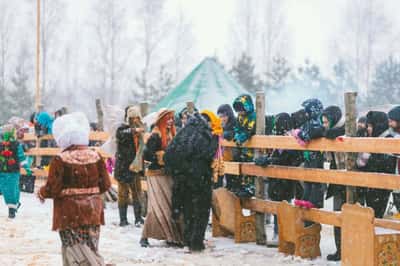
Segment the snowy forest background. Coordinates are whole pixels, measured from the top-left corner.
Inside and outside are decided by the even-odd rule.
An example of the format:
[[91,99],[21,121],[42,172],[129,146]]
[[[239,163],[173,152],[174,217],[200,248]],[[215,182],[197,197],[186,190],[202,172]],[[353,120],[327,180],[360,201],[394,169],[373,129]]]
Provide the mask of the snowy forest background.
[[[185,12],[183,0],[42,0],[41,73],[42,100],[46,110],[53,111],[64,106],[71,110],[84,110],[94,119],[95,99],[100,98],[104,103],[123,105],[145,101],[154,104],[186,76],[205,56],[199,52],[197,35],[190,16]],[[267,93],[267,109],[271,112],[286,111],[281,102],[268,101],[275,98],[284,99],[286,106],[295,103],[294,98],[318,97],[326,104],[343,104],[343,91],[358,91],[360,104],[366,108],[383,104],[400,104],[400,28],[395,12],[389,12],[397,0],[363,0],[337,1],[340,15],[334,22],[335,30],[330,32],[329,51],[323,64],[319,63],[311,56],[299,62],[294,61],[296,42],[295,33],[288,23],[288,6],[295,0],[231,0],[235,10],[230,22],[225,25],[228,29],[227,43],[212,54],[236,80],[252,93],[263,88]],[[26,118],[34,111],[36,8],[36,0],[0,0],[0,123],[14,115]]]

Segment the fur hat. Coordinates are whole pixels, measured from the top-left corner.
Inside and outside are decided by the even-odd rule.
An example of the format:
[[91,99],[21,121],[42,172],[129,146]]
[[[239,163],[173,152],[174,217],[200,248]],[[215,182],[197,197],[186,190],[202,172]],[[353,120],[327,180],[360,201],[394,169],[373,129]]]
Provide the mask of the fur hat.
[[337,106],[330,106],[326,108],[325,108],[322,114],[322,116],[324,116],[328,119],[330,128],[334,127],[340,121],[342,117],[342,113],[341,109]]
[[125,113],[125,119],[128,124],[130,118],[138,117],[142,120],[140,108],[137,106],[130,106],[126,108]]
[[73,145],[88,145],[89,143],[90,126],[87,117],[82,112],[77,112],[61,116],[54,121],[53,130],[53,135],[55,140],[57,144],[60,148],[65,149]]
[[388,121],[388,117],[385,112],[375,111],[371,111],[367,113],[367,124],[371,124],[373,126],[372,137],[378,137],[389,128]]
[[397,122],[400,122],[400,106],[397,106],[395,107],[389,111],[388,115],[389,119],[393,120]]

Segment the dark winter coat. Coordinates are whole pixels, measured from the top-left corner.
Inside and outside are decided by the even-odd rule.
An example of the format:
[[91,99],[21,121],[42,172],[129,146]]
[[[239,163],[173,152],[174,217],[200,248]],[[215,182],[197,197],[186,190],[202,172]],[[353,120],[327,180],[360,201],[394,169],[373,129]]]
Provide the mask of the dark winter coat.
[[160,135],[157,133],[152,133],[148,140],[147,141],[144,151],[144,160],[150,162],[150,164],[147,169],[154,170],[160,169],[163,167],[160,163],[157,153],[158,152],[162,151],[162,141]]
[[[233,106],[236,112],[245,111],[245,115],[238,115],[236,124],[234,130],[234,140],[239,146],[251,138],[256,132],[256,115],[253,103],[250,95],[241,95],[234,100]],[[249,162],[253,161],[254,154],[252,149],[242,148],[240,149],[235,149],[233,157],[235,161],[244,162]]]
[[174,178],[173,199],[173,209],[181,209],[185,203],[182,200],[182,195],[189,191],[196,193],[193,197],[199,197],[202,192],[211,193],[212,175],[211,162],[212,162],[218,146],[217,140],[212,137],[211,130],[206,122],[197,112],[189,120],[187,124],[175,137],[167,148],[164,157],[165,167],[166,173]]
[[[301,196],[302,194],[301,186],[296,181],[281,179],[272,178],[268,178],[268,194],[269,198],[275,201],[280,201],[285,200],[289,201],[295,197],[295,192]],[[303,159],[301,151],[289,150],[274,150],[270,156],[265,156],[260,158],[256,160],[256,164],[264,167],[270,164],[275,165],[298,167],[302,163]],[[275,116],[274,130],[277,135],[284,135],[292,129],[292,121],[290,115],[286,113],[281,113]]]
[[3,141],[1,142],[0,143],[0,172],[5,173],[18,173],[20,169],[20,163],[18,153],[18,149],[19,145],[18,141]]
[[223,138],[229,141],[233,140],[235,132],[234,130],[236,125],[236,119],[234,115],[233,111],[230,105],[226,104],[225,104],[223,105],[222,105],[218,108],[217,113],[218,115],[222,114],[228,117],[228,122],[224,125],[223,126]]
[[130,183],[134,180],[135,176],[133,172],[129,170],[129,167],[135,158],[136,154],[136,149],[133,134],[131,133],[129,125],[123,123],[117,130],[116,134],[117,146],[117,151],[115,156],[116,160],[115,165],[115,177],[119,182],[126,183]]
[[256,131],[256,115],[253,103],[250,95],[241,95],[234,100],[233,106],[236,112],[245,111],[245,115],[238,115],[236,125],[234,129],[235,133],[234,137],[234,141],[239,144],[242,144],[251,138],[251,136],[255,135]]
[[165,167],[166,173],[172,176],[174,180],[172,197],[173,219],[177,219],[182,212],[184,219],[184,245],[189,247],[192,250],[200,250],[204,249],[204,237],[208,222],[211,205],[212,185],[212,174],[211,163],[218,147],[218,142],[216,138],[213,138],[210,128],[200,114],[197,113],[190,117],[186,126],[182,129],[178,133],[167,148],[164,157]]
[[[358,170],[368,172],[385,173],[394,174],[396,169],[396,157],[389,154],[376,154],[360,153],[357,162],[357,166]],[[375,217],[383,217],[389,197],[391,191],[389,190],[372,188],[362,188],[357,190],[361,198],[365,196],[366,203],[375,210]],[[382,137],[389,138],[393,137],[390,133],[388,123],[388,118],[386,114],[382,112],[372,111],[367,114],[367,124],[371,124],[373,126],[372,137]]]
[[[329,123],[329,128],[325,129],[324,136],[329,139],[334,139],[345,134],[345,122],[341,110],[338,106],[329,106],[323,111],[322,116],[324,116],[328,119]],[[330,169],[345,169],[345,153],[329,152],[325,152],[325,160],[330,163]],[[326,196],[326,200],[332,196],[341,196],[342,199],[345,199],[345,186],[334,184],[329,184]]]

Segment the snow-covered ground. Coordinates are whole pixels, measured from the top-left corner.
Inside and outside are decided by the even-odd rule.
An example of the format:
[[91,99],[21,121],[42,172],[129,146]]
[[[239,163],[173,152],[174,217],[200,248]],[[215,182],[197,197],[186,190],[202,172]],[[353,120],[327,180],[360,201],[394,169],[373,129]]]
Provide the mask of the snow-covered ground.
[[[327,225],[323,227],[321,242],[322,257],[314,260],[304,260],[290,256],[285,256],[279,253],[276,248],[270,248],[249,244],[234,244],[233,240],[228,238],[212,238],[209,231],[206,236],[211,244],[207,250],[199,254],[189,254],[183,253],[182,249],[167,248],[162,241],[151,241],[153,248],[141,248],[138,244],[142,229],[131,226],[123,228],[117,227],[118,217],[118,211],[116,203],[109,203],[105,211],[106,215],[106,224],[102,229],[100,241],[100,252],[108,263],[114,263],[118,265],[198,265],[239,265],[243,266],[250,265],[341,265],[338,263],[326,262],[326,255],[334,251],[333,229]],[[0,205],[0,266],[17,265],[26,266],[43,265],[61,265],[60,242],[58,233],[51,231],[52,207],[52,201],[48,200],[42,205],[33,194],[21,193],[21,199],[22,205],[15,220],[7,219],[8,211],[2,199]],[[272,227],[267,226],[267,236],[272,237]],[[133,218],[133,212],[131,208],[128,213],[131,221]],[[327,205],[331,207],[330,201]]]

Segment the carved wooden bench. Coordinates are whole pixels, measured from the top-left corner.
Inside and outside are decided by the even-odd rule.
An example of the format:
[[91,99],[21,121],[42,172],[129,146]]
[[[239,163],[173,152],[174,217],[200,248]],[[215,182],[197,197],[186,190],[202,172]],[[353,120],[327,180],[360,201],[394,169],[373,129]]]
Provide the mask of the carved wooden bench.
[[303,209],[291,205],[286,201],[279,203],[277,210],[278,223],[279,227],[279,251],[288,254],[302,257],[303,258],[315,258],[321,255],[319,244],[320,244],[320,237],[321,225],[316,223],[312,224],[311,226],[305,227],[302,215]]
[[231,192],[224,188],[220,188],[213,191],[213,204],[212,227],[212,233],[213,237],[228,236],[234,235],[235,243],[256,242],[255,219],[255,214],[251,214],[248,216],[243,216],[243,209],[241,205],[240,199]]

